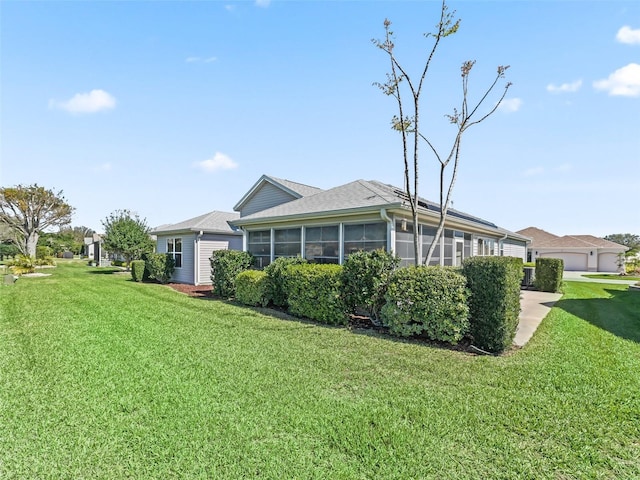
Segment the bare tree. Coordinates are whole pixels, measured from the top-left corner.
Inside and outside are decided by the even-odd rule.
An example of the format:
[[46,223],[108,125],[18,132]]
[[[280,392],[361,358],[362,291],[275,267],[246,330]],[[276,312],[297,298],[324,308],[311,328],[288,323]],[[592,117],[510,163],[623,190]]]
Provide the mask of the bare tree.
[[[483,121],[495,112],[504,98],[511,84],[507,82],[498,101],[482,115],[479,111],[486,103],[491,93],[504,76],[508,66],[499,66],[494,80],[477,103],[470,107],[468,103],[469,75],[476,61],[465,61],[461,66],[462,88],[461,109],[455,108],[453,114],[445,116],[457,129],[452,145],[446,156],[440,154],[429,137],[421,131],[420,118],[420,98],[423,91],[424,83],[441,40],[457,32],[460,25],[460,19],[455,19],[455,11],[450,12],[444,0],[441,5],[440,16],[435,32],[425,34],[425,38],[432,38],[433,42],[424,66],[417,79],[412,78],[396,58],[394,36],[389,19],[384,20],[385,36],[384,40],[373,40],[373,44],[388,55],[391,67],[385,83],[373,83],[387,95],[395,98],[399,113],[391,118],[392,128],[400,133],[402,138],[405,185],[405,192],[408,198],[412,214],[415,258],[415,264],[419,265],[422,261],[418,215],[419,183],[419,151],[420,141],[424,141],[438,160],[440,167],[440,219],[436,234],[425,258],[425,264],[429,264],[435,248],[442,235],[452,193],[457,177],[463,134],[469,128]],[[445,172],[451,163],[453,171],[447,187],[445,189]],[[405,92],[411,101],[408,108],[404,102]]]
[[8,227],[13,234],[14,241],[24,255],[35,257],[37,244],[40,233],[49,227],[66,225],[70,223],[74,208],[68,204],[61,191],[57,193],[34,184],[29,186],[4,187],[0,188],[0,222]]

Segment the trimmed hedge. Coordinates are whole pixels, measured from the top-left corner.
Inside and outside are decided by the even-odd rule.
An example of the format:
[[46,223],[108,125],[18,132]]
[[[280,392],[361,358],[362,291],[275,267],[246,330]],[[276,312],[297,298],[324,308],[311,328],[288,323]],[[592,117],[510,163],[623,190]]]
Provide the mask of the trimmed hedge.
[[247,270],[238,274],[235,280],[236,290],[236,300],[244,304],[252,306],[267,306],[269,302],[268,292],[270,283],[268,275],[263,271],[251,270]]
[[242,251],[232,250],[218,250],[213,252],[212,256],[210,260],[212,273],[211,276],[213,287],[213,291],[216,295],[229,298],[234,296],[236,291],[235,280],[238,274],[250,268],[253,260],[251,254]]
[[302,264],[288,266],[285,271],[285,287],[288,293],[289,312],[297,316],[304,317],[329,324],[340,325],[347,324],[348,320],[344,303],[341,297],[341,283],[340,279],[342,267],[338,265],[328,264]]
[[287,292],[284,285],[286,268],[290,265],[306,264],[307,260],[299,256],[295,257],[279,257],[263,269],[269,277],[268,293],[268,297],[275,306],[285,307],[288,305],[287,300]]
[[389,279],[392,273],[398,266],[400,259],[394,255],[382,249],[372,251],[359,251],[349,255],[343,266],[342,274],[343,294],[346,305],[351,312],[355,312],[357,308],[363,308],[372,319],[378,320],[381,310],[385,303],[385,296]]
[[518,325],[520,310],[520,290],[523,273],[523,264],[522,259],[513,257],[471,257],[464,260],[463,265],[463,273],[467,279],[467,285],[471,292],[471,296],[469,300],[470,316],[470,335],[475,346],[493,353],[499,353],[511,346]]
[[132,278],[136,282],[142,282],[143,280],[145,270],[146,266],[146,262],[143,260],[133,260],[130,265]]
[[389,328],[390,333],[400,336],[406,336],[424,334],[431,340],[448,342],[452,344],[458,343],[469,329],[466,282],[463,276],[451,269],[433,266],[412,267],[399,268],[391,275],[386,295],[386,302],[381,311],[383,323]]
[[175,269],[175,260],[171,255],[163,253],[150,253],[145,255],[145,272],[143,275],[143,279],[150,279],[155,280],[163,284],[165,284],[169,282]]
[[564,268],[564,264],[562,259],[550,258],[543,257],[541,258],[536,258],[536,274],[534,282],[535,289],[545,292],[559,292],[561,288]]

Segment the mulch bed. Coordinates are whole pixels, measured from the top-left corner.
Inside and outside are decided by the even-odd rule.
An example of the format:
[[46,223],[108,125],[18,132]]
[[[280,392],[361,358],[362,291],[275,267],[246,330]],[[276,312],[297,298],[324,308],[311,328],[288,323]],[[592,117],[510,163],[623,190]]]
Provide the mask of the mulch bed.
[[188,295],[192,297],[212,297],[212,285],[197,285],[199,286],[185,284],[175,283],[169,283],[168,286],[177,291]]

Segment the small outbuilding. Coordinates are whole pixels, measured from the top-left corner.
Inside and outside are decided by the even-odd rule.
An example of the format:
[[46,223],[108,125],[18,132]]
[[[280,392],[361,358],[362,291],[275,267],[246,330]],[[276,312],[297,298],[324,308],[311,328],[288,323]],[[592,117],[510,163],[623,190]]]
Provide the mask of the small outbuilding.
[[215,250],[242,250],[243,242],[242,232],[238,227],[232,226],[230,222],[239,218],[240,214],[227,212],[214,211],[174,224],[162,225],[150,231],[157,239],[156,252],[161,253],[168,253],[174,258],[176,267],[171,280],[177,283],[183,283],[195,285],[203,285],[212,284],[210,258]]

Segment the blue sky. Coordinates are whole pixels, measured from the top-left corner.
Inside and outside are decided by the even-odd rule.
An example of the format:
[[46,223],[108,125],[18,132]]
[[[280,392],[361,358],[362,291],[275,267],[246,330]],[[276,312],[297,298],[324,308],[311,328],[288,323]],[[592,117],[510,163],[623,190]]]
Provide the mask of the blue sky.
[[[439,15],[438,1],[361,1],[55,2],[24,2],[0,1],[1,185],[37,183],[63,192],[76,211],[73,223],[102,230],[101,221],[116,209],[133,209],[152,226],[181,221],[212,210],[229,211],[263,173],[327,189],[360,178],[402,185],[401,140],[389,127],[396,105],[371,84],[384,80],[389,61],[370,41],[384,36],[383,19],[392,20],[398,59],[413,72],[420,68],[431,45],[421,34],[433,30]],[[437,144],[445,146],[453,130],[444,117],[460,102],[459,67],[464,60],[476,59],[469,95],[475,99],[491,81],[498,65],[511,65],[506,78],[513,83],[502,110],[466,134],[453,206],[513,231],[533,225],[557,234],[640,233],[640,1],[461,1],[448,4],[462,20],[460,31],[442,42],[423,96],[423,125]],[[437,200],[435,160],[423,148],[421,196]]]

